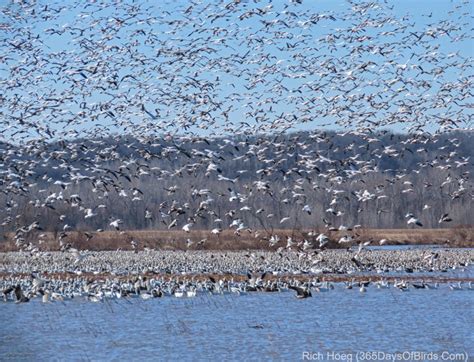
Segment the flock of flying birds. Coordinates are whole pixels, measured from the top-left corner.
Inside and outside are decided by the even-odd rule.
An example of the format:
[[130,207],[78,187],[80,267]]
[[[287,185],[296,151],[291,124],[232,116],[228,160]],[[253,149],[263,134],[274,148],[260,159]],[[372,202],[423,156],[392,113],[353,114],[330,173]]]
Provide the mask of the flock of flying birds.
[[[472,134],[472,57],[463,50],[472,39],[470,2],[454,2],[444,19],[430,13],[417,18],[398,14],[394,6],[384,2],[350,0],[339,4],[338,10],[321,11],[316,2],[237,0],[183,2],[123,1],[11,2],[1,7],[0,72],[0,177],[1,227],[14,231],[18,249],[40,252],[37,235],[48,228],[39,215],[54,214],[60,229],[58,240],[63,250],[69,250],[68,234],[72,229],[70,212],[84,224],[100,219],[103,226],[84,232],[88,240],[102,230],[123,231],[134,226],[118,216],[116,198],[126,200],[129,205],[146,204],[154,191],[140,187],[144,179],[151,180],[166,196],[139,214],[144,221],[160,219],[166,229],[190,232],[205,225],[216,236],[228,229],[239,235],[262,235],[242,215],[271,219],[281,229],[288,229],[296,215],[273,212],[290,203],[307,218],[322,221],[325,229],[348,231],[338,242],[353,243],[352,230],[364,225],[341,223],[348,201],[357,209],[387,197],[385,189],[397,184],[403,194],[418,194],[410,178],[422,169],[432,169],[444,175],[438,185],[452,200],[451,208],[472,203],[473,196],[469,173],[473,161],[457,149],[462,145],[454,130]],[[382,158],[399,159],[411,154],[424,155],[412,170],[391,170],[383,175],[378,165]],[[315,241],[287,239],[287,247],[324,247],[328,240],[327,232],[314,233]],[[420,211],[403,210],[407,226],[424,227]],[[359,141],[336,147],[333,139],[343,136],[356,137]],[[381,141],[391,130],[408,132],[403,138],[392,135],[390,146]],[[445,210],[439,210],[439,224],[453,222],[453,215]],[[438,156],[431,157],[425,145],[439,142]],[[265,233],[271,246],[279,243],[280,237]],[[179,183],[184,174],[195,179],[192,184]],[[425,180],[424,188],[433,187],[434,179]],[[315,191],[325,194],[325,198],[310,197]],[[399,212],[380,208],[377,214]],[[256,206],[265,199],[270,208]],[[139,241],[129,241],[135,249]],[[431,207],[428,199],[423,209]],[[119,151],[122,144],[128,152]]]

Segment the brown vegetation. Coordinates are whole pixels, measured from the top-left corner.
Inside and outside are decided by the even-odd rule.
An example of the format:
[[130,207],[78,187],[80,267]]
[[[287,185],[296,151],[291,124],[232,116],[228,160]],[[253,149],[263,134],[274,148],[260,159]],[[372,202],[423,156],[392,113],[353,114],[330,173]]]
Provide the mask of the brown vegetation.
[[[383,281],[392,283],[400,280],[400,276],[382,275],[357,275],[325,274],[317,275],[311,274],[287,275],[274,275],[267,273],[263,280],[277,280],[289,282],[296,280],[303,282],[314,280],[316,278],[323,282],[369,282],[374,282]],[[178,279],[184,281],[203,281],[212,279],[239,282],[247,280],[247,276],[242,274],[233,274],[227,273],[221,274],[211,273],[189,274],[143,273],[142,276],[166,280],[166,281]],[[441,283],[474,282],[474,278],[465,276],[454,276],[426,275],[421,277],[413,275],[404,275],[402,279],[406,281],[431,283],[436,282]],[[103,281],[109,279],[116,279],[125,281],[138,280],[138,275],[129,275],[119,276],[108,273],[104,273],[96,274],[83,272],[79,277],[92,281]],[[68,279],[74,276],[79,276],[74,274],[65,272],[59,273],[51,273],[45,272],[41,274],[43,278]],[[31,274],[23,273],[13,273],[0,272],[0,280],[11,278],[12,274],[16,277],[27,278],[31,277]]]
[[[285,247],[289,236],[293,237],[294,241],[313,240],[315,246],[319,246],[315,235],[309,236],[309,230],[279,230],[270,233],[262,230],[255,232],[246,232],[236,235],[233,230],[226,230],[217,236],[212,234],[207,230],[195,230],[188,233],[183,231],[145,230],[121,231],[123,232],[110,231],[98,232],[88,241],[84,232],[69,232],[65,242],[78,249],[87,250],[114,250],[119,249],[132,250],[131,240],[137,241],[139,251],[145,248],[168,250],[245,250],[250,249],[257,250],[276,249],[280,247]],[[348,234],[354,237],[353,245],[363,241],[373,240],[373,245],[378,245],[381,239],[387,239],[386,245],[425,244],[439,244],[454,247],[474,247],[474,227],[456,227],[447,229],[359,229],[352,231],[340,231],[326,232],[331,241],[326,247],[331,248],[341,248],[346,247],[350,244],[341,244],[337,242],[341,236]],[[58,235],[52,232],[43,232],[43,237],[39,240],[39,233],[29,235],[30,240],[44,250],[59,250]],[[0,243],[0,251],[10,251],[17,250],[13,241],[14,233],[5,233]],[[273,235],[279,235],[280,241],[275,245],[270,247],[268,239]],[[193,243],[188,245],[189,241]]]
[[[159,139],[150,140],[160,146],[142,145],[138,139],[80,140],[73,150],[64,149],[60,144],[49,144],[45,155],[60,153],[61,157],[40,161],[36,153],[22,155],[35,166],[24,172],[24,189],[0,194],[0,235],[38,222],[43,231],[61,232],[66,224],[73,230],[93,231],[99,229],[113,230],[110,226],[111,220],[122,219],[121,228],[131,230],[167,230],[174,219],[179,230],[193,218],[195,230],[211,229],[215,227],[227,228],[235,219],[251,229],[303,229],[361,225],[368,228],[408,228],[406,213],[413,213],[426,228],[452,227],[458,224],[473,226],[472,209],[474,208],[472,182],[465,176],[474,173],[473,162],[461,167],[450,167],[453,162],[449,156],[455,150],[457,157],[474,159],[473,132],[462,132],[441,136],[435,141],[410,144],[406,135],[384,134],[374,135],[380,142],[367,144],[361,136],[329,134],[331,142],[316,141],[309,133],[280,135],[277,142],[261,136],[244,140],[232,139],[238,145],[238,150],[220,139],[215,139],[211,144],[182,141],[181,146],[194,158],[190,159],[182,151],[164,156],[160,153],[175,144]],[[352,162],[351,158],[370,163],[376,158],[376,167],[363,167],[355,175],[336,183],[330,175],[344,175]],[[83,162],[92,156],[81,148],[95,149],[98,142],[117,151],[100,162],[96,159]],[[65,188],[54,182],[68,180],[75,176],[63,167],[65,162],[90,181],[72,182]],[[220,175],[239,182],[219,181],[217,173],[206,171],[210,164],[216,162],[217,157]],[[381,148],[395,149],[404,156],[390,157],[384,154],[378,159]],[[250,157],[254,148],[262,144],[267,144],[259,155]],[[139,165],[130,165],[124,169],[122,160],[140,160]],[[447,212],[453,222],[439,224],[440,217]],[[0,185],[9,185],[11,181],[5,175],[0,174]],[[267,183],[269,190],[259,190],[255,184],[260,181]],[[97,216],[86,218],[84,212],[89,208]],[[316,169],[304,161],[313,157],[316,163]],[[460,145],[454,149],[450,139],[455,136]],[[316,161],[320,155],[330,159],[332,163]],[[360,196],[365,191],[373,195],[364,201]],[[4,169],[19,167],[17,163],[5,164]],[[14,148],[10,152],[15,155],[21,154],[22,149]],[[144,153],[156,155],[149,160],[143,158]],[[311,207],[311,214],[302,210],[304,205]],[[94,173],[89,169],[89,161],[95,164]],[[276,156],[281,154],[285,162],[280,162]],[[205,157],[210,149],[214,155]],[[268,159],[274,159],[274,164],[267,163]],[[427,152],[416,152],[420,147]],[[281,219],[291,217],[282,224]],[[152,218],[145,218],[147,211]]]

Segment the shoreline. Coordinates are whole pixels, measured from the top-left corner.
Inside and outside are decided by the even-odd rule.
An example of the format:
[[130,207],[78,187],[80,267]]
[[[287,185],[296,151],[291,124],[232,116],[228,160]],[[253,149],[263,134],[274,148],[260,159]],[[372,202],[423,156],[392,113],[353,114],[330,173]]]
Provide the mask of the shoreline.
[[441,285],[452,290],[474,290],[474,249],[443,249],[365,250],[351,251],[340,249],[334,250],[300,252],[292,251],[281,252],[203,251],[148,251],[134,252],[126,251],[82,253],[78,251],[38,253],[33,256],[27,253],[0,253],[0,287],[4,301],[28,302],[32,298],[40,298],[44,302],[50,298],[61,301],[78,297],[95,302],[102,301],[108,298],[119,298],[133,296],[148,299],[166,296],[183,297],[194,297],[199,293],[206,292],[212,294],[259,292],[279,292],[290,289],[297,291],[297,296],[303,298],[311,296],[311,290],[317,293],[331,290],[342,284],[347,289],[356,288],[365,293],[367,287],[387,288],[391,286],[402,291],[413,289],[438,289]]
[[[337,231],[330,231],[321,228],[296,230],[288,229],[276,229],[271,231],[259,230],[246,231],[239,236],[232,230],[223,230],[220,234],[216,235],[209,230],[192,230],[188,232],[180,230],[131,230],[94,232],[90,231],[68,231],[64,242],[79,250],[103,251],[124,250],[133,250],[131,243],[133,239],[137,244],[137,250],[153,249],[168,250],[203,250],[207,251],[246,250],[276,250],[281,247],[285,247],[289,236],[295,241],[307,240],[316,246],[320,243],[316,239],[320,233],[326,234],[330,242],[325,246],[329,249],[342,249],[351,246],[356,246],[361,242],[372,241],[372,246],[378,246],[380,241],[385,239],[385,246],[396,246],[405,245],[410,246],[437,245],[443,247],[474,248],[474,227],[460,227],[429,229],[377,229],[359,228]],[[36,232],[29,235],[29,240],[42,251],[59,251],[59,232]],[[14,233],[7,231],[0,240],[0,252],[13,252],[18,250],[14,242]],[[348,243],[338,243],[341,237],[346,235],[352,236],[353,241]],[[269,239],[273,236],[277,236],[281,240],[270,247]]]
[[[474,266],[474,249],[464,249],[429,248],[425,249],[385,249],[350,251],[346,249],[302,252],[294,251],[275,252],[267,251],[167,251],[160,250],[134,252],[128,251],[52,252],[37,254],[33,257],[23,252],[0,253],[0,279],[17,276],[24,277],[37,273],[61,278],[74,277],[89,278],[94,280],[116,278],[120,279],[133,278],[140,275],[155,278],[197,280],[206,279],[210,277],[238,281],[246,279],[247,274],[265,274],[265,278],[269,280],[287,279],[304,280],[344,281],[368,279],[381,280],[403,278],[416,279],[458,281],[463,280],[472,281],[473,278],[463,275]],[[452,275],[458,273],[462,275]]]
[[[325,282],[336,283],[382,282],[381,281],[392,283],[399,281],[413,282],[438,283],[442,284],[451,283],[474,283],[474,277],[466,276],[453,276],[431,275],[427,274],[419,275],[402,274],[398,275],[366,274],[351,275],[323,274],[315,274],[277,275],[267,274],[262,280],[270,282],[275,281],[285,282],[296,281],[303,283],[317,281],[323,283]],[[145,277],[150,279],[161,280],[168,282],[174,281],[181,282],[202,282],[211,280],[211,278],[218,281],[221,280],[225,282],[244,282],[248,280],[246,274],[217,274],[213,273],[205,274],[177,274],[155,273],[148,273],[129,275],[117,275],[110,273],[95,274],[93,273],[84,273],[78,274],[65,272],[57,273],[40,272],[41,277],[44,279],[64,280],[72,278],[78,278],[92,282],[98,283],[110,280],[119,281],[123,282],[136,280]],[[10,278],[31,279],[31,274],[25,273],[16,273],[0,272],[0,280],[6,281]]]

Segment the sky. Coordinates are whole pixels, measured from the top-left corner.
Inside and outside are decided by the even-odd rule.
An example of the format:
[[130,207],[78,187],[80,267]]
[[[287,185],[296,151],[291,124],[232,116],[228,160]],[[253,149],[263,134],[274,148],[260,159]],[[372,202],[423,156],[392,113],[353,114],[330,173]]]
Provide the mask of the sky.
[[[179,62],[161,67],[144,69],[135,61],[114,63],[114,57],[98,54],[96,59],[108,62],[118,78],[136,74],[140,81],[125,82],[112,91],[98,88],[103,81],[108,89],[110,79],[81,76],[80,64],[88,64],[87,54],[93,54],[93,50],[87,50],[87,40],[102,34],[114,34],[122,37],[110,39],[106,45],[121,47],[126,35],[140,43],[136,46],[137,54],[166,61],[156,44],[146,46],[145,35],[135,33],[142,25],[133,25],[112,33],[106,29],[118,26],[113,17],[125,17],[124,9],[133,5],[133,1],[118,1],[119,6],[92,12],[85,2],[68,1],[37,1],[30,16],[23,15],[21,20],[2,15],[0,21],[17,30],[2,33],[2,58],[9,58],[0,67],[0,85],[13,85],[5,89],[0,109],[4,116],[0,121],[0,127],[5,129],[0,139],[9,140],[49,137],[53,139],[97,134],[137,132],[159,134],[204,135],[219,135],[247,128],[257,131],[266,130],[261,125],[272,124],[279,130],[293,131],[319,128],[342,129],[350,125],[350,119],[344,124],[345,114],[339,113],[321,116],[323,108],[316,107],[307,113],[302,105],[307,98],[318,104],[318,97],[337,97],[341,91],[327,84],[320,92],[296,94],[303,84],[318,85],[319,77],[296,69],[292,53],[277,48],[285,43],[270,38],[262,45],[257,42],[243,40],[266,35],[255,31],[262,28],[262,17],[254,16],[240,21],[237,34],[233,18],[210,21],[202,27],[220,27],[230,32],[213,34],[206,44],[193,33],[194,28],[184,23],[177,32],[169,33],[174,25],[155,23],[143,25],[152,30],[159,40],[170,46],[181,46],[183,39],[197,48],[208,45],[219,51],[205,55],[216,60],[245,55],[251,61],[245,66],[254,76],[242,76],[225,70],[226,66],[203,67],[199,64],[193,65],[191,56]],[[463,4],[459,1],[398,0],[381,2],[390,12],[386,15],[414,25],[411,30],[423,31],[444,18],[456,22],[451,11],[464,12],[463,19],[472,25],[472,3]],[[142,17],[157,16],[164,20],[183,19],[180,12],[192,3],[187,1],[137,2],[146,10]],[[311,14],[341,14],[350,10],[348,1],[332,0],[307,0],[293,9]],[[290,29],[296,39],[304,35],[316,40],[331,34],[351,23],[324,19],[315,26]],[[473,58],[472,39],[453,42],[446,36],[433,39],[433,44],[439,44],[436,53],[456,54],[464,59]],[[71,65],[72,77],[63,70],[57,72],[46,62],[21,76],[12,70],[22,66],[36,55],[52,56],[56,62],[63,59]],[[216,89],[193,89],[191,84],[187,100],[175,102],[177,89],[169,80],[175,76],[183,83],[196,75],[200,81],[216,85]],[[25,116],[30,105],[35,108],[47,98],[63,97],[66,92],[72,99],[60,103],[60,112],[43,110],[19,124],[17,120]],[[11,52],[11,44],[19,41],[22,28],[28,28],[31,35],[41,38],[41,46],[35,50]],[[354,94],[367,92],[382,93],[380,88],[367,86],[374,80],[385,77],[384,68],[377,66],[377,75],[369,75],[359,84],[355,83]],[[249,10],[272,5],[271,12],[278,14],[290,3],[286,1],[241,1]],[[416,65],[415,59],[410,59],[412,49],[401,49],[394,59],[400,65]],[[218,111],[213,112],[213,120],[203,120],[200,113],[213,100],[222,104]],[[82,24],[95,24],[78,38],[61,30]],[[58,18],[43,20],[39,14],[46,8],[63,7]],[[416,120],[411,122],[387,124],[383,127],[398,132],[405,132]],[[91,117],[94,108],[101,108],[110,103],[116,117],[109,117],[104,109],[97,118]],[[461,74],[452,69],[443,76],[448,83],[473,74]],[[328,50],[320,48],[317,42],[309,41],[312,53],[307,55],[310,60],[319,52],[327,55]],[[347,58],[343,45],[336,41],[333,57]],[[298,116],[298,121],[285,123],[277,121],[280,114]],[[126,93],[130,102],[124,111],[115,99]],[[356,61],[374,61],[379,64],[383,59],[367,56]],[[428,93],[406,95],[415,98],[433,96]],[[271,69],[262,76],[267,82],[258,82],[258,78],[265,69]],[[290,77],[281,77],[276,70],[294,74]],[[304,63],[305,50],[296,47],[294,53],[300,52]],[[250,114],[256,107],[263,111],[261,115]],[[269,55],[273,60],[261,60],[261,55]],[[126,60],[128,55],[118,52],[117,56]],[[426,123],[425,129],[434,130],[435,126]],[[15,9],[15,5],[7,4],[3,9]],[[82,103],[85,115],[79,118]],[[253,81],[257,82],[249,91],[247,87]],[[350,60],[343,71],[350,71]],[[350,87],[350,80],[340,87]],[[221,114],[228,107],[227,118]],[[375,118],[383,118],[384,114],[375,114]],[[228,47],[221,46],[223,37]],[[217,3],[205,0],[204,5]],[[392,41],[401,41],[399,34]],[[284,86],[285,90],[277,89],[279,84]],[[371,42],[376,44],[379,39],[375,38]]]

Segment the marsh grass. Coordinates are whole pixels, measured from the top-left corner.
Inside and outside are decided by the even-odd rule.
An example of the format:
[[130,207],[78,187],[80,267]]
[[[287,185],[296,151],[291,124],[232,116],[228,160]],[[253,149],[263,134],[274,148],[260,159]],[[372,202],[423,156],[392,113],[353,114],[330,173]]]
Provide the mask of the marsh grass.
[[[288,230],[280,229],[254,232],[245,231],[238,235],[232,230],[226,230],[218,235],[211,234],[209,230],[194,230],[188,233],[180,230],[175,231],[163,230],[144,230],[110,231],[96,232],[92,239],[88,240],[84,232],[79,231],[69,232],[66,241],[76,248],[86,250],[114,250],[119,249],[132,250],[131,240],[137,241],[139,250],[146,248],[168,250],[271,250],[286,246],[287,237],[291,237],[296,241],[305,240],[313,240],[315,246],[319,245],[315,236],[308,235],[311,230]],[[353,245],[363,241],[373,240],[373,245],[379,245],[380,239],[387,239],[386,245],[402,245],[435,244],[453,247],[474,247],[474,228],[459,226],[454,228],[438,229],[360,229],[349,231],[337,231],[325,232],[329,239],[328,248],[346,248],[350,244],[341,244],[337,242],[341,237],[348,234],[354,237]],[[29,233],[28,240],[40,246],[40,250],[59,250],[58,234],[50,232],[42,232],[43,236],[40,243],[39,233]],[[10,251],[17,250],[14,241],[14,233],[3,234],[0,243],[0,251]],[[279,235],[280,241],[271,247],[268,240],[273,235]],[[316,235],[323,230],[319,230],[314,233]],[[188,245],[188,240],[192,241],[192,245]]]

